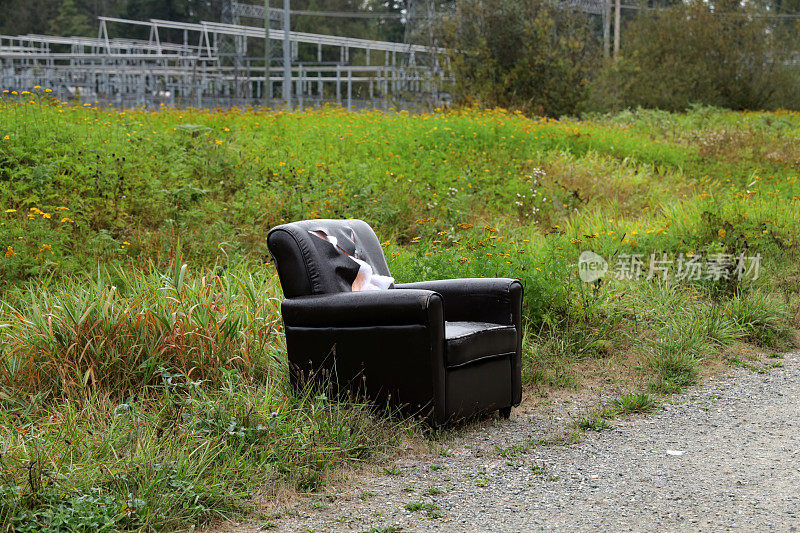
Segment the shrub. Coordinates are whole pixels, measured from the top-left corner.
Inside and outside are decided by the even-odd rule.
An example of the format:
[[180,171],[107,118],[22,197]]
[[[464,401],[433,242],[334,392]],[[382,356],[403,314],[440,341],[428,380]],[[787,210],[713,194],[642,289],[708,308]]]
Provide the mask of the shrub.
[[617,109],[639,106],[681,111],[695,102],[734,109],[797,108],[800,94],[800,78],[786,63],[793,46],[785,34],[776,35],[767,19],[760,17],[752,6],[725,0],[711,3],[694,0],[661,10],[644,11],[626,27],[621,60],[608,64],[593,85],[590,107],[602,109]]
[[454,52],[452,56],[452,63],[456,81],[457,100],[463,103],[520,109],[529,114],[556,116],[575,113],[585,96],[589,74],[597,53],[597,46],[590,29],[588,17],[547,0],[467,0],[459,2],[455,14],[443,27],[444,39]]

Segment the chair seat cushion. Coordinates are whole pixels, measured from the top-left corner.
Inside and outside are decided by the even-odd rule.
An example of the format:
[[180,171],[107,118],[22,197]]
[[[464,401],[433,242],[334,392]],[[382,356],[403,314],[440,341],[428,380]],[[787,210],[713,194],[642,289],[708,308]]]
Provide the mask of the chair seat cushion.
[[517,343],[517,332],[515,327],[511,325],[503,325],[481,322],[449,322],[445,323],[446,351],[446,359],[448,367],[462,366],[483,359],[490,358],[516,351]]

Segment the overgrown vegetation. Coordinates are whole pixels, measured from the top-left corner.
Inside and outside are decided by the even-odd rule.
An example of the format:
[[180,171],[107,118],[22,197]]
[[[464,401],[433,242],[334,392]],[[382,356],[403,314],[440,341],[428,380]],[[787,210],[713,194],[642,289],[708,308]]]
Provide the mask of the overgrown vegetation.
[[800,73],[790,62],[797,42],[795,37],[775,30],[775,19],[763,18],[764,12],[750,4],[721,0],[712,3],[695,0],[650,13],[641,13],[626,28],[626,40],[621,60],[609,64],[594,83],[593,107],[603,109],[619,109],[638,106],[671,110],[684,110],[692,104],[716,105],[734,109],[755,109],[796,108],[800,89]]
[[143,274],[117,270],[93,283],[66,282],[49,289],[37,284],[4,303],[0,377],[0,437],[2,444],[0,523],[19,531],[108,530],[152,528],[179,529],[184,525],[240,514],[252,509],[254,488],[268,497],[285,487],[314,491],[334,466],[363,460],[393,444],[412,422],[393,422],[359,402],[328,399],[322,390],[293,391],[288,385],[283,343],[279,333],[278,288],[271,272],[227,271],[224,276],[187,274],[185,265],[170,272]]
[[[581,121],[530,120],[518,112],[466,110],[442,111],[426,115],[349,113],[333,108],[303,113],[222,112],[193,110],[116,111],[59,104],[34,90],[0,99],[0,470],[0,522],[5,528],[175,529],[245,512],[282,489],[314,490],[338,467],[387,452],[415,423],[391,419],[356,401],[338,402],[321,392],[289,390],[278,303],[282,295],[263,242],[269,227],[289,219],[360,216],[376,228],[397,281],[473,276],[518,276],[525,285],[524,381],[530,392],[580,388],[594,376],[632,393],[581,424],[584,429],[604,430],[609,417],[651,409],[655,393],[672,393],[699,380],[711,360],[743,343],[773,351],[788,347],[800,307],[798,182],[800,117],[793,113],[737,113],[701,107],[684,114],[650,111],[625,112]],[[707,265],[720,254],[732,258],[761,256],[759,275],[677,277],[678,257]],[[578,256],[591,249],[609,262],[609,274],[588,284],[578,277]],[[673,259],[672,271],[647,278],[652,253]],[[624,260],[642,253],[643,276],[617,275]]]
[[673,2],[654,2],[644,6],[627,6],[620,19],[620,48],[618,54],[604,57],[599,51],[610,42],[604,42],[603,17],[586,15],[568,4],[543,0],[462,0],[451,6],[438,29],[441,40],[449,45],[456,82],[453,92],[458,103],[491,106],[501,106],[531,114],[558,117],[590,111],[603,112],[641,107],[683,111],[695,104],[719,106],[739,110],[796,109],[800,100],[800,73],[792,58],[798,46],[794,5],[773,2],[745,3],[728,0]]
[[599,47],[591,31],[588,16],[568,10],[553,2],[538,0],[489,1],[485,0],[463,0],[457,3],[456,16],[445,20],[440,29],[447,47],[458,52],[452,54],[456,84],[455,91],[462,103],[517,108],[529,114],[557,116],[574,114],[586,97],[590,72],[598,58]]

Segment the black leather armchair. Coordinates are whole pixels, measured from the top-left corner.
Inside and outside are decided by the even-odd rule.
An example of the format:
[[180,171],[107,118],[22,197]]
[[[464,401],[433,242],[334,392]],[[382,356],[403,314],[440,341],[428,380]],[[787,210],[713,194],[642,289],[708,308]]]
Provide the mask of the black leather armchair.
[[[371,228],[361,220],[311,220],[277,226],[270,231],[267,245],[274,258],[285,297],[281,307],[293,384],[310,377],[325,376],[341,387],[355,388],[375,400],[401,406],[405,411],[423,413],[437,425],[485,411],[499,410],[506,418],[521,399],[521,309],[524,288],[518,280],[495,278],[457,279],[398,284],[386,290],[352,292],[351,287],[355,273],[353,256],[369,264],[375,274],[390,276],[381,245]],[[321,233],[337,237],[337,246],[314,235]]]

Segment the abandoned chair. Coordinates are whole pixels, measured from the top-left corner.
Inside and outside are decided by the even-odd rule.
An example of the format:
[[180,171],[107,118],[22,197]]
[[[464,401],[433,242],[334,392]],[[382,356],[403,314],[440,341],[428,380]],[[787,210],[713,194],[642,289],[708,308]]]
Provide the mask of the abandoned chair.
[[[484,411],[498,410],[506,419],[521,399],[521,308],[524,288],[518,280],[499,278],[454,279],[391,285],[390,273],[379,240],[368,224],[360,220],[310,220],[277,226],[268,233],[268,247],[273,256],[285,297],[282,312],[293,385],[312,377],[323,377],[338,386],[357,391],[378,402],[400,407],[406,412],[422,413],[437,426]],[[352,290],[376,289],[383,285],[387,290]]]

